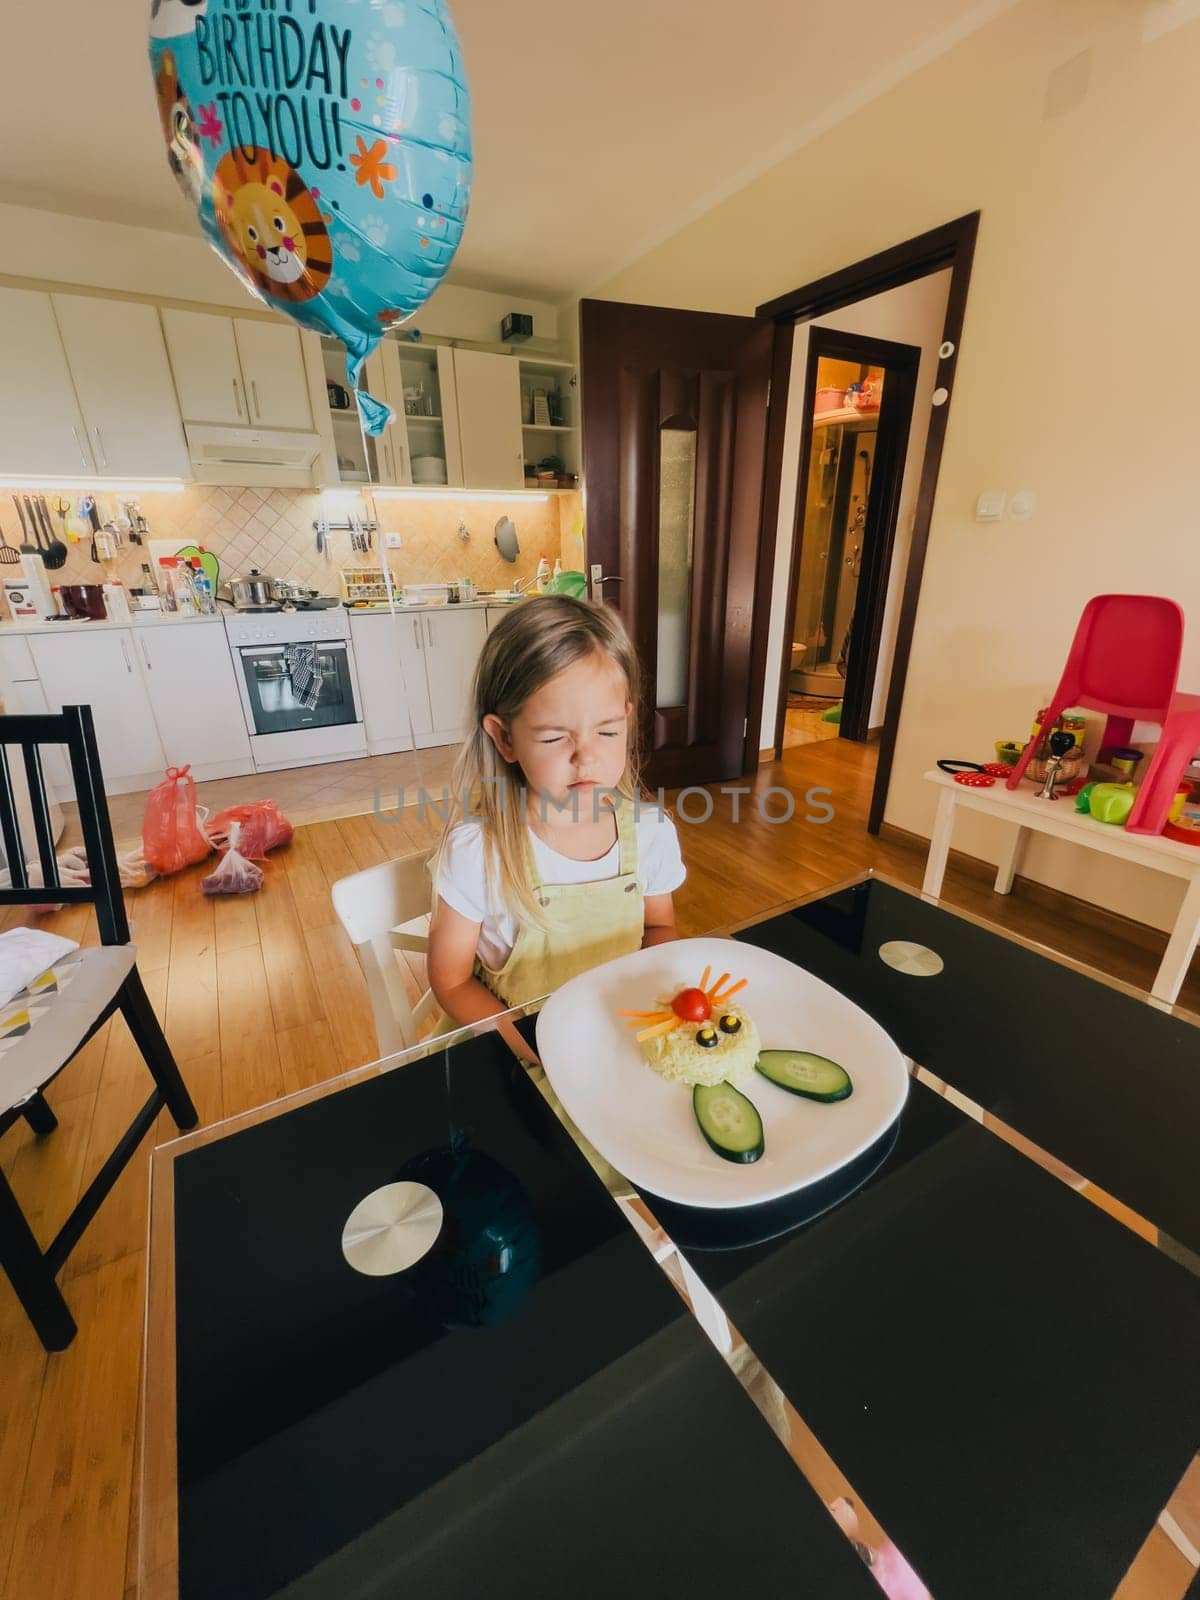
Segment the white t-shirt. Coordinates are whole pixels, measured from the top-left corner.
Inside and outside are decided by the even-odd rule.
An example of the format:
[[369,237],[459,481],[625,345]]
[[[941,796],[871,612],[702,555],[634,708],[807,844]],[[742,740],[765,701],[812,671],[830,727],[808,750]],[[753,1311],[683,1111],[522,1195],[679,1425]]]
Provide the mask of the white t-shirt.
[[[501,968],[515,945],[520,918],[497,900],[487,881],[482,820],[469,818],[452,828],[443,853],[438,892],[455,911],[481,924],[477,947],[480,958],[492,971]],[[637,875],[644,897],[671,892],[684,882],[686,875],[674,821],[651,804],[644,804],[635,820],[638,853]],[[588,882],[616,877],[620,869],[619,839],[604,856],[593,860],[575,860],[553,850],[530,828],[532,851],[542,883],[558,885]]]

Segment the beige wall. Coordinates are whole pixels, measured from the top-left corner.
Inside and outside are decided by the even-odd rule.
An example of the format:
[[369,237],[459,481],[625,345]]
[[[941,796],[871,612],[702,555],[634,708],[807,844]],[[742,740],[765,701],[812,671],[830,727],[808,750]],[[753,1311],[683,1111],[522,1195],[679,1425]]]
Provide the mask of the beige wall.
[[[1184,686],[1200,690],[1200,543],[1193,490],[1198,459],[1194,374],[1200,369],[1200,319],[1195,312],[1192,265],[1200,251],[1200,209],[1192,202],[1188,176],[1200,169],[1200,126],[1193,110],[1200,73],[1200,21],[1142,41],[1144,7],[1119,0],[1032,0],[1011,10],[759,178],[599,289],[597,297],[737,312],[977,207],[982,220],[888,811],[889,820],[928,834],[934,801],[920,774],[940,755],[985,755],[994,738],[1019,736],[1061,666],[1078,611],[1089,595],[1112,588],[1173,594],[1190,613]],[[1171,880],[1039,839],[1026,869],[1051,883],[1164,927],[1174,913],[1179,892]],[[980,526],[971,517],[977,493],[987,487],[1035,492],[1035,518]],[[1086,50],[1063,88],[1086,79],[1083,101],[1045,115],[1049,79]],[[994,858],[1000,838],[983,820],[966,819],[955,842]]]

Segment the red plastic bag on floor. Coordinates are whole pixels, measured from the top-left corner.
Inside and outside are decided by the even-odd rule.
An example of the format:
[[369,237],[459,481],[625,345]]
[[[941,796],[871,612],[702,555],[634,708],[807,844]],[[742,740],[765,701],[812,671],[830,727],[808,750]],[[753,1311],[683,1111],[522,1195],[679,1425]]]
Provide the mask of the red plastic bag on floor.
[[229,847],[216,870],[200,881],[204,895],[242,894],[257,891],[261,886],[265,877],[262,869],[247,859],[240,851],[239,824],[235,821],[229,825]]
[[240,825],[241,830],[238,839],[238,848],[241,855],[252,860],[264,859],[269,851],[290,842],[293,836],[293,826],[279,811],[276,800],[266,800],[250,804],[236,805],[219,813],[206,824],[209,837],[218,848],[224,848],[228,844],[232,824]]
[[173,873],[202,860],[211,853],[212,845],[198,822],[195,788],[189,766],[167,768],[163,781],[148,796],[143,823],[143,850],[145,861],[157,872],[164,875]]

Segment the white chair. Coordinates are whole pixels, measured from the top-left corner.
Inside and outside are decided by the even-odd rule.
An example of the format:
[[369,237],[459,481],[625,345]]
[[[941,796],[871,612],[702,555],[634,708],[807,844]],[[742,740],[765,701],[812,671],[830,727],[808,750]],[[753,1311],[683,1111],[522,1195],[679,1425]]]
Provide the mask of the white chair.
[[421,1022],[441,1008],[428,986],[413,1005],[395,954],[399,951],[428,952],[427,917],[432,908],[431,883],[427,864],[434,851],[428,849],[339,879],[332,887],[332,900],[336,914],[356,950],[366,980],[381,1056],[416,1045]]

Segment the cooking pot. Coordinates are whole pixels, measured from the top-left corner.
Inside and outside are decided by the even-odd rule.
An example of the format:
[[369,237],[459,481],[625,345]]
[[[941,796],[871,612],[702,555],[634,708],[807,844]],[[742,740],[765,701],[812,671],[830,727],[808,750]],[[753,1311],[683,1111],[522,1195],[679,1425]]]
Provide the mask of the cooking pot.
[[273,580],[274,598],[280,602],[294,604],[307,602],[317,597],[319,591],[302,584],[287,580]]
[[273,605],[277,599],[275,582],[270,576],[263,574],[255,568],[230,583],[230,593],[234,604],[238,609]]

